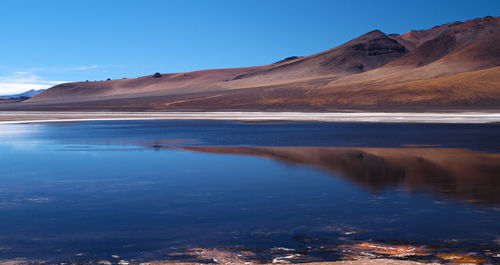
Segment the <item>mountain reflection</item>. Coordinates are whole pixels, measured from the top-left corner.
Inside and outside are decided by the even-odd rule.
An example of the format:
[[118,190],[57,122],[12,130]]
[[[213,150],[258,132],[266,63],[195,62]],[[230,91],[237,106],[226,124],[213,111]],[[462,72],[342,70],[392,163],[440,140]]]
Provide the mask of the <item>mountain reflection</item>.
[[327,147],[222,147],[218,146],[205,147],[179,147],[186,150],[201,152],[224,154],[249,155],[270,158],[293,164],[301,164],[319,167],[327,171],[373,191],[379,191],[386,188],[402,187],[409,191],[427,192],[444,196],[452,199],[465,200],[470,202],[494,205],[500,204],[500,194],[497,189],[500,185],[500,154],[495,154],[469,151],[464,149],[442,148],[349,148]]

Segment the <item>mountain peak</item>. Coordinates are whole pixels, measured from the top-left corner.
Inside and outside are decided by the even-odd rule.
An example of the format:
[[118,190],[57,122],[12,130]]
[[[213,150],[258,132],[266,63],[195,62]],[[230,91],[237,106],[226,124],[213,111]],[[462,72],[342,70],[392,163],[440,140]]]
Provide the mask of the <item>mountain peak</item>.
[[386,35],[385,33],[378,29],[374,29],[376,30],[373,30],[365,34],[366,35]]
[[6,95],[6,97],[15,98],[21,98],[19,97],[29,98],[33,97],[41,93],[47,89],[40,89],[36,90],[34,89],[30,89],[30,90],[17,94],[10,95]]
[[385,33],[377,29],[375,29],[356,38],[348,42],[349,43],[368,40],[376,38],[385,37],[389,37]]
[[266,108],[291,108],[295,106],[337,108],[392,106],[498,106],[500,102],[500,81],[499,76],[500,66],[500,17],[484,17],[468,21],[448,23],[425,30],[413,30],[403,34],[388,34],[376,29],[334,48],[308,56],[287,58],[276,63],[254,67],[210,70],[166,75],[156,79],[149,77],[112,81],[67,83],[56,86],[22,104],[67,106],[70,110],[77,103],[88,109],[125,109],[129,108],[161,110],[165,109],[194,108],[220,109],[239,108],[257,109]]

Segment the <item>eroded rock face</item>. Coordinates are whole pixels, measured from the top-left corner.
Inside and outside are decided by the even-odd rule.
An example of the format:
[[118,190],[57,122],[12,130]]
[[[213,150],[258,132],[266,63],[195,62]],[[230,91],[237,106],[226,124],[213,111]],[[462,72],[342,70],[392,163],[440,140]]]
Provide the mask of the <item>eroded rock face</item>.
[[383,36],[385,37],[380,37],[370,40],[365,43],[361,43],[353,46],[350,48],[357,51],[361,51],[370,56],[375,56],[395,53],[399,56],[408,52],[405,46],[402,45],[394,39]]

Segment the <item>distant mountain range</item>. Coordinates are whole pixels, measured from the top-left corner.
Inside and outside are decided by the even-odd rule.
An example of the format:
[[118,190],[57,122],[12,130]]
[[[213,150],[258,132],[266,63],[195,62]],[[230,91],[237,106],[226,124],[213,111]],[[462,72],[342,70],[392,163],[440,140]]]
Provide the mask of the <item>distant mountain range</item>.
[[385,110],[399,109],[412,110],[447,109],[500,109],[500,17],[485,17],[463,22],[456,22],[434,27],[430,29],[410,31],[403,34],[386,34],[378,30],[367,33],[342,45],[313,55],[300,57],[293,56],[271,64],[253,67],[151,75],[132,79],[123,79],[94,82],[76,82],[57,85],[30,99],[10,106],[15,109],[131,110],[351,110],[364,110],[368,109]]
[[0,96],[0,97],[9,98],[31,98],[41,93],[47,89],[42,89],[34,90],[36,89],[32,89],[27,91],[26,91],[22,93],[12,95],[8,95]]

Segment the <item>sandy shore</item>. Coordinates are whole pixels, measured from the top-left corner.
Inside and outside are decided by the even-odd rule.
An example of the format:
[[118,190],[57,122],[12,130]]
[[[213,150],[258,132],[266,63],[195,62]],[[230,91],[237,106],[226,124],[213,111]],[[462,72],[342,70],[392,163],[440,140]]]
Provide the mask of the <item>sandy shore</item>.
[[450,112],[446,113],[409,113],[403,112],[395,113],[373,112],[333,112],[325,113],[303,112],[45,112],[31,111],[27,112],[13,111],[4,111],[0,113],[0,123],[18,123],[72,121],[113,120],[229,120],[255,122],[262,121],[280,121],[329,122],[372,122],[395,123],[493,123],[500,122],[500,112],[460,112],[454,113]]

